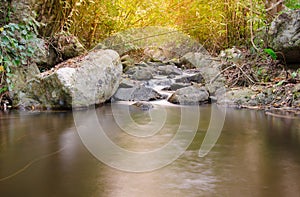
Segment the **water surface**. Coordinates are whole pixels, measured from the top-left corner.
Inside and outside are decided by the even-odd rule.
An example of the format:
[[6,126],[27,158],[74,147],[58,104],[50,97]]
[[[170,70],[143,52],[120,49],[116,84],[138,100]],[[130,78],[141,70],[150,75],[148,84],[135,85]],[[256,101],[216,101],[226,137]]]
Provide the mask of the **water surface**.
[[[284,119],[267,116],[262,112],[228,109],[225,123],[221,135],[212,151],[204,158],[198,157],[198,152],[210,121],[211,106],[202,106],[200,112],[199,127],[194,140],[185,153],[173,163],[161,169],[144,173],[134,173],[124,172],[110,167],[100,162],[90,154],[82,143],[75,126],[72,112],[38,113],[21,112],[0,113],[0,195],[11,197],[19,196],[45,197],[70,196],[74,197],[101,196],[113,197],[152,196],[275,196],[299,196],[300,192],[300,120]],[[163,106],[168,114],[164,127],[151,138],[137,138],[122,131],[115,123],[110,104],[96,109],[107,136],[119,146],[132,151],[148,151],[159,148],[171,140],[177,130],[180,118],[180,108],[171,106]],[[133,119],[138,123],[144,124],[150,120],[146,113],[133,110],[131,114]]]

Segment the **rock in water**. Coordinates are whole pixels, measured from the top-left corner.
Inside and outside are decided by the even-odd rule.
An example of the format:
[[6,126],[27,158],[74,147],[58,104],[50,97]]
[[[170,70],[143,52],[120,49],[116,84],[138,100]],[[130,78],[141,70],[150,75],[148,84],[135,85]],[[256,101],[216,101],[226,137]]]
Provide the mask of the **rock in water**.
[[114,94],[118,87],[121,79],[122,67],[118,53],[112,50],[98,50],[96,51],[91,51],[86,55],[71,59],[56,66],[54,70],[48,71],[37,75],[30,80],[27,81],[24,88],[17,92],[15,92],[14,106],[17,107],[26,108],[27,99],[38,101],[35,107],[53,109],[79,107],[85,107],[96,104],[100,104],[106,101]]
[[113,97],[114,100],[119,101],[152,101],[166,98],[166,96],[160,94],[154,90],[150,88],[148,88],[144,86],[135,86],[137,87],[129,88],[119,88]]
[[195,86],[191,86],[184,88],[179,89],[174,93],[171,96],[168,100],[170,102],[175,104],[186,105],[196,105],[206,103],[210,102],[209,101],[209,94],[206,89],[205,87],[201,87],[197,85],[193,85]]
[[300,11],[299,9],[297,10],[291,10],[280,15],[271,23],[271,26],[268,33],[270,37],[271,41],[270,42],[270,47],[274,49],[274,51],[281,52],[285,55],[285,58],[287,62],[292,63],[299,63],[300,61]]
[[148,111],[152,109],[154,107],[151,103],[147,102],[139,102],[141,101],[137,102],[131,105],[131,109],[135,109],[133,108],[134,106],[136,110],[137,109],[144,111]]

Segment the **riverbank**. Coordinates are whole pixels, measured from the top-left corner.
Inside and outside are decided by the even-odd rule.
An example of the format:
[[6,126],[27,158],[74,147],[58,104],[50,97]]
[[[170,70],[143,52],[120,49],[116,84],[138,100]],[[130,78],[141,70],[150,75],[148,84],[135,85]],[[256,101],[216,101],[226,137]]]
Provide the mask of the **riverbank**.
[[300,116],[300,74],[299,65],[294,65],[294,67],[289,67],[279,60],[274,60],[265,54],[251,54],[246,50],[234,48],[229,50],[217,57],[206,55],[199,53],[188,53],[182,57],[177,59],[168,59],[162,56],[154,58],[147,56],[139,51],[136,53],[132,52],[123,56],[122,60],[124,69],[120,86],[117,92],[111,100],[118,101],[122,100],[139,101],[151,101],[161,99],[167,99],[170,103],[187,105],[209,103],[215,102],[219,105],[228,107],[264,110],[270,115],[274,115],[282,117],[289,116]]

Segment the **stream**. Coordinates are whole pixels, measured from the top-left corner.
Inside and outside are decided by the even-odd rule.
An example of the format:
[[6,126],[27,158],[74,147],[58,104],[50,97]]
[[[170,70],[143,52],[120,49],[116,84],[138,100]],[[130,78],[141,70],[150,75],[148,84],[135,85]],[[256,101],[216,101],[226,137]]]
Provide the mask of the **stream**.
[[[204,105],[199,108],[200,115],[198,129],[193,140],[186,150],[179,158],[162,168],[145,172],[127,172],[113,168],[99,161],[86,148],[77,132],[72,112],[20,112],[14,111],[6,113],[0,111],[0,194],[4,197],[16,197],[20,196],[41,197],[63,196],[82,197],[92,196],[99,197],[121,197],[144,196],[148,197],[189,196],[274,196],[299,196],[300,192],[300,121],[296,119],[283,119],[265,115],[262,111],[227,109],[225,122],[220,137],[211,151],[204,157],[199,157],[198,152],[206,133],[209,124],[212,105]],[[151,137],[138,138],[127,134],[116,124],[111,105],[107,103],[95,110],[108,138],[119,146],[131,151],[150,151],[163,146],[171,140],[177,131],[180,118],[180,107],[156,104],[154,109],[163,107],[167,114],[167,118],[162,128]],[[133,120],[142,124],[150,121],[148,113],[135,110],[129,111]],[[186,118],[193,118],[195,114],[189,113]],[[156,162],[155,157],[151,162]]]

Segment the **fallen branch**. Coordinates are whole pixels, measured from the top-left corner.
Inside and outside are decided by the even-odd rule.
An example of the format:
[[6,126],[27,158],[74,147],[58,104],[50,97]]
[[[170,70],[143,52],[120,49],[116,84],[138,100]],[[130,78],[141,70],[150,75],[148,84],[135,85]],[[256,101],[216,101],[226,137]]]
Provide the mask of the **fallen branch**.
[[227,70],[236,66],[234,63],[233,65],[232,65],[228,67],[227,67],[218,73],[210,82],[211,85],[221,74]]
[[[227,70],[229,70],[231,68],[235,67],[239,69],[242,73],[251,83],[255,84],[257,83],[253,81],[247,74],[243,69],[235,64],[232,65],[228,67],[227,67],[218,73],[210,82],[211,85],[221,74]],[[243,64],[242,68],[244,66]],[[239,75],[238,79],[240,77]]]
[[299,117],[284,115],[282,115],[269,112],[265,112],[266,115],[268,115],[279,118],[292,119],[300,119]]
[[[243,74],[244,75],[250,80],[250,83],[251,81],[254,85],[256,83],[243,71],[241,67],[237,66],[236,66]],[[244,66],[244,65],[243,64],[243,66]]]

